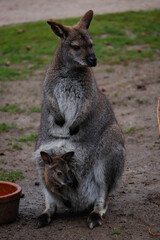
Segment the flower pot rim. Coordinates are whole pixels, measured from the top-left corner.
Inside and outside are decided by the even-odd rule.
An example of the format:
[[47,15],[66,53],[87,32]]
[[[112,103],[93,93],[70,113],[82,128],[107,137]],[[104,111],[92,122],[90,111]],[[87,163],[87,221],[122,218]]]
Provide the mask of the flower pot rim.
[[4,200],[4,201],[8,199],[9,201],[9,199],[12,200],[10,199],[15,198],[19,196],[22,190],[22,189],[18,184],[6,181],[0,181],[0,186],[1,184],[8,185],[12,186],[16,188],[16,191],[13,192],[2,196],[0,196],[0,202]]

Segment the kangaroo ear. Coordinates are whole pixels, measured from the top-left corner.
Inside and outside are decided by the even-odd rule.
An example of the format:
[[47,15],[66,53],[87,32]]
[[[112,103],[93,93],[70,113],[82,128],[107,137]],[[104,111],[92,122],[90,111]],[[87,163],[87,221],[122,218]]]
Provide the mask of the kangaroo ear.
[[89,28],[91,21],[93,17],[93,12],[94,11],[90,10],[89,11],[85,13],[85,14],[80,20],[78,24],[79,25],[82,27],[86,28],[87,30]]
[[50,155],[49,155],[45,152],[40,152],[42,158],[45,164],[47,164],[51,165],[52,163],[52,159]]
[[64,154],[63,153],[62,157],[65,161],[69,162],[73,156],[74,154],[74,152],[68,152]]
[[65,26],[62,25],[62,24],[55,22],[52,20],[48,20],[47,22],[50,26],[53,32],[59,37],[63,39],[67,38],[69,32],[69,28]]

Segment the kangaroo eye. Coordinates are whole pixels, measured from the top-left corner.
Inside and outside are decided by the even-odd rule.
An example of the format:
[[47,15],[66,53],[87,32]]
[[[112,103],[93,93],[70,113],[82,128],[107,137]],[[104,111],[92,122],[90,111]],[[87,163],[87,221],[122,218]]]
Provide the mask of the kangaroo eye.
[[80,50],[80,46],[76,45],[75,45],[70,46],[76,51]]
[[62,172],[58,171],[60,172],[57,172],[57,176],[62,176]]
[[89,44],[89,47],[92,48],[93,46],[93,44]]

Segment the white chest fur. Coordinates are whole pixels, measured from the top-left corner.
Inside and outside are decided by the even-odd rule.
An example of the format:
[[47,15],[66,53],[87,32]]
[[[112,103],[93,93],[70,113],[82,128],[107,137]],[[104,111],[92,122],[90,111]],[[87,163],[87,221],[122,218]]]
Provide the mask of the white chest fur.
[[82,95],[81,91],[80,86],[76,81],[72,82],[70,79],[70,81],[67,79],[62,79],[57,85],[54,90],[54,94],[58,103],[61,113],[65,118],[66,123],[71,123],[74,119],[77,112],[78,111]]
[[[79,82],[77,81],[73,81],[69,79],[64,79],[63,77],[56,86],[53,92],[53,93],[56,98],[59,108],[60,111],[62,115],[65,119],[65,123],[63,127],[56,126],[54,130],[53,129],[54,135],[61,136],[65,137],[69,135],[69,128],[75,119],[78,111],[79,110],[82,99],[83,91],[82,93],[82,88]],[[51,115],[48,120],[53,121],[53,117]]]

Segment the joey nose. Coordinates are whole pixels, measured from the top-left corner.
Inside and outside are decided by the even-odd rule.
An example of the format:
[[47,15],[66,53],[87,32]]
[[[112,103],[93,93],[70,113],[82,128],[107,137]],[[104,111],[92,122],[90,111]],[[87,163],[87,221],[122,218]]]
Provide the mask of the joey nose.
[[93,56],[89,56],[87,60],[88,64],[90,67],[95,66],[96,66],[97,62],[97,59]]
[[70,179],[67,180],[67,185],[70,186],[74,185],[73,184],[73,181]]

